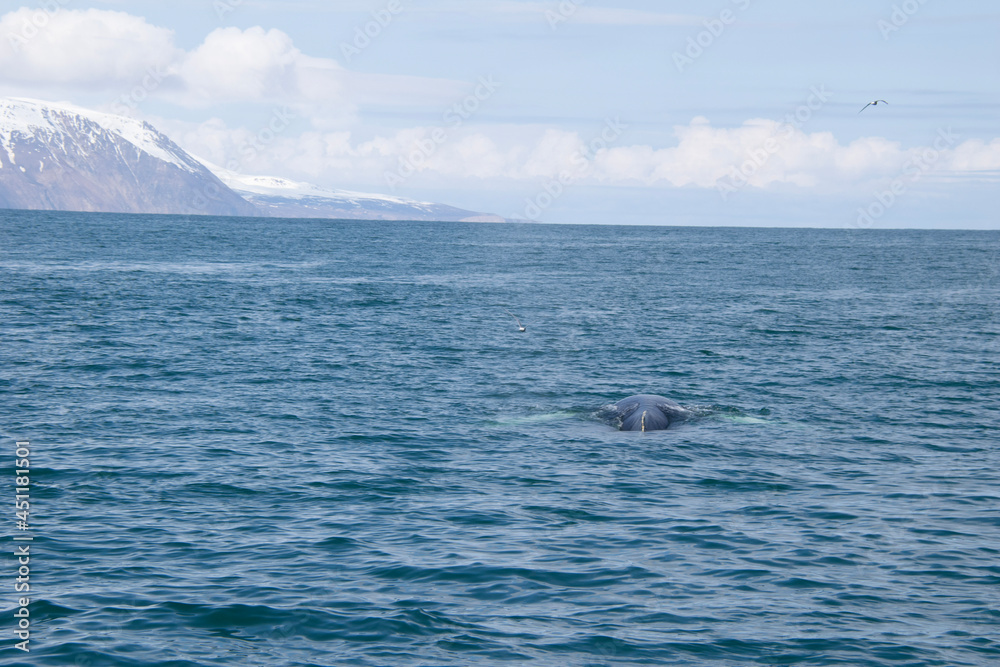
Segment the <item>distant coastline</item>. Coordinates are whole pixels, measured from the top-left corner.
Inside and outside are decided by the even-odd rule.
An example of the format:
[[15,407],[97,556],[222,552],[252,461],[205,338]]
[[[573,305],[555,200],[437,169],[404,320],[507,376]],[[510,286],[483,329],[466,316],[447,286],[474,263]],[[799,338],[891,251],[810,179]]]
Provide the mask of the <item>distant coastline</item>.
[[442,204],[380,194],[324,189],[314,185],[270,176],[248,176],[228,171],[191,155],[147,122],[85,109],[68,104],[18,98],[0,98],[0,209],[225,216],[383,220],[420,220],[482,222],[505,222],[504,217]]

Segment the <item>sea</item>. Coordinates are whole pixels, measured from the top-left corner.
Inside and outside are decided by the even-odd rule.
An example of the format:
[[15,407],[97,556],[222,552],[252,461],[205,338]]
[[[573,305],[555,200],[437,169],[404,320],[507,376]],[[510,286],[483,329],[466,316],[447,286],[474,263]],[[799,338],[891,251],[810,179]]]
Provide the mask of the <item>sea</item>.
[[[329,221],[4,211],[0,215],[0,447],[6,556],[0,569],[0,665],[71,666],[595,667],[605,665],[959,667],[1000,666],[1000,232]],[[622,432],[606,406],[639,392],[665,395],[697,417],[665,431]]]

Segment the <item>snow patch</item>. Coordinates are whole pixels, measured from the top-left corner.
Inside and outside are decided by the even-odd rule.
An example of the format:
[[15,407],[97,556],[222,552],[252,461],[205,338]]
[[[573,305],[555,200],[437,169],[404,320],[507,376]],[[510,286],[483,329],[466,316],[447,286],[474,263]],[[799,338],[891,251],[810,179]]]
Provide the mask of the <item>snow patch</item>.
[[75,143],[74,138],[82,135],[94,142],[100,135],[102,130],[114,135],[154,158],[164,161],[192,173],[201,173],[203,167],[145,121],[84,109],[64,102],[52,103],[22,98],[0,99],[0,141],[13,165],[15,158],[12,141],[16,135],[30,138],[42,134],[61,137]]
[[299,182],[277,177],[246,175],[232,171],[198,158],[204,166],[229,187],[241,195],[258,195],[299,200],[310,198],[318,198],[356,204],[375,201],[407,206],[423,207],[436,206],[432,203],[413,200],[395,196],[335,189],[325,189],[309,183]]

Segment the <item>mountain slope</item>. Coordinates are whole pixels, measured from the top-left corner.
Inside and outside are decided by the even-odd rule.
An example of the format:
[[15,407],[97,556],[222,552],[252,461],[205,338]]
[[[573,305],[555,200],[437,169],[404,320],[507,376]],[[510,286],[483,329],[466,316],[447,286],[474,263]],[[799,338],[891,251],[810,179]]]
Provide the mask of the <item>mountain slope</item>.
[[241,175],[196,159],[148,123],[134,119],[97,112],[62,103],[0,98],[0,208],[141,213],[364,219],[387,220],[504,221],[498,216],[486,215],[454,207],[384,195],[331,190],[274,177]]
[[483,214],[446,205],[419,201],[393,196],[324,189],[314,185],[269,176],[246,176],[205,163],[224,183],[258,208],[263,215],[273,217],[333,218],[354,219],[460,221],[475,222],[504,222],[502,217]]
[[168,138],[147,123],[70,106],[24,99],[0,99],[0,208],[148,213],[184,213],[214,215],[258,215],[256,208],[220,182],[217,177]]

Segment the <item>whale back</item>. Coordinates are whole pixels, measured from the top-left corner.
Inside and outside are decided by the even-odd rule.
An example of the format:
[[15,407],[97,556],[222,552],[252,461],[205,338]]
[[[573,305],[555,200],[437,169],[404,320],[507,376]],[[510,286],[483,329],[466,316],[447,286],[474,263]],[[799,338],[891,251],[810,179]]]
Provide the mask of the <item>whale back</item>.
[[684,420],[688,411],[671,399],[656,395],[634,395],[620,401],[615,406],[621,421],[621,430],[628,431],[647,431],[668,429],[672,424]]

